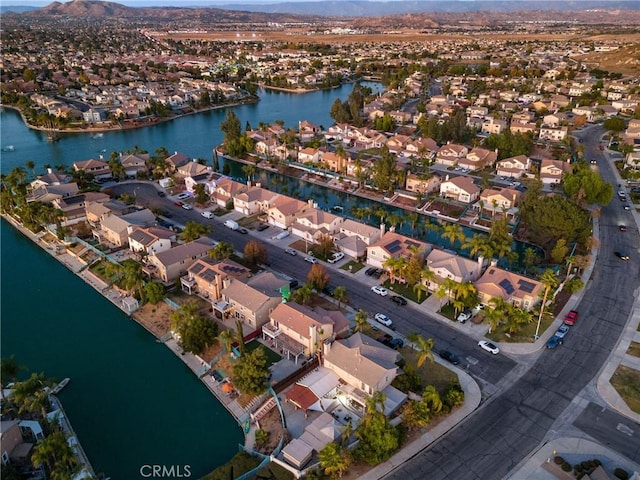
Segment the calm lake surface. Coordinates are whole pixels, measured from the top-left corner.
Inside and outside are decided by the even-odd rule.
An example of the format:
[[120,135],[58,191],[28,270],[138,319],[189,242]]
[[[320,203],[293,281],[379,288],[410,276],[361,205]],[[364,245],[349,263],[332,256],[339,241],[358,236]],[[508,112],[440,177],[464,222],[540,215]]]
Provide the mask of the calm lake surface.
[[[19,363],[36,372],[60,379],[70,376],[71,382],[60,395],[66,411],[96,472],[102,472],[114,480],[141,479],[140,467],[150,464],[190,466],[191,478],[197,478],[224,463],[237,452],[243,436],[234,419],[186,366],[168,349],[79,278],[3,220],[0,227],[1,282],[1,340],[2,356],[15,355]],[[212,159],[212,149],[223,141],[219,126],[226,114],[226,108],[185,117],[149,128],[106,133],[99,138],[78,134],[65,135],[55,143],[46,142],[44,134],[27,129],[17,112],[6,109],[0,115],[0,147],[12,145],[15,151],[0,153],[0,171],[5,174],[29,160],[35,161],[37,174],[44,171],[44,165],[70,165],[74,162],[129,149],[136,145],[152,153],[160,146],[196,158]],[[244,126],[283,120],[286,127],[297,128],[298,120],[307,120],[326,127],[334,123],[328,114],[335,98],[345,101],[352,89],[350,84],[337,89],[300,95],[260,91],[261,102],[232,108]],[[366,84],[376,89],[378,84]]]

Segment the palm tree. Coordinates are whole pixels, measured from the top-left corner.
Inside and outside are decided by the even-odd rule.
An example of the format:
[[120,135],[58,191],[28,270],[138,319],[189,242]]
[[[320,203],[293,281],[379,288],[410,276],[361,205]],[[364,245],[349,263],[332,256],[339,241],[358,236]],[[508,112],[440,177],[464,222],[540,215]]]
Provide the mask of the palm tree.
[[242,167],[243,174],[244,172],[250,182],[251,181],[257,170],[256,166],[253,164],[247,164]]
[[355,317],[355,324],[354,331],[362,332],[363,330],[368,324],[367,317],[368,319],[368,314],[365,310],[360,309],[356,312]]
[[453,248],[456,240],[463,242],[466,237],[462,228],[460,225],[452,223],[444,225],[443,230],[442,237],[450,241],[451,248]]
[[142,300],[143,294],[144,281],[143,276],[142,267],[140,263],[133,261],[129,261],[124,264],[124,270],[123,287],[132,295],[137,292]]
[[348,450],[344,449],[339,445],[337,443],[331,442],[324,447],[318,454],[318,459],[325,474],[330,476],[331,478],[342,477],[343,472],[348,469],[351,463],[351,457]]
[[540,307],[540,312],[534,336],[535,339],[539,338],[539,330],[547,299],[550,290],[558,285],[558,279],[555,273],[552,270],[548,269],[543,272],[540,278],[540,282],[545,286],[542,303]]
[[223,346],[227,352],[230,352],[233,341],[235,337],[234,335],[234,331],[230,329],[222,330],[218,336],[218,339]]
[[244,334],[243,333],[242,323],[240,319],[236,319],[236,325],[235,338],[239,345],[239,349],[241,357],[242,356],[244,356],[245,352]]
[[348,294],[345,286],[340,285],[342,286],[337,286],[334,290],[332,295],[338,302],[338,307],[340,310],[341,306],[341,303],[344,302],[348,301]]
[[404,257],[390,257],[383,263],[383,267],[388,268],[390,283],[394,283],[397,278],[397,274],[403,269],[407,262]]
[[428,407],[431,413],[438,413],[442,410],[443,404],[440,395],[434,385],[428,385],[425,389],[422,395],[422,400]]
[[313,286],[307,282],[300,288],[296,290],[291,293],[291,299],[296,302],[303,304],[307,304],[313,296]]
[[235,253],[235,248],[229,242],[220,241],[214,248],[209,251],[209,257],[212,259],[217,259],[219,260],[224,259],[228,259],[231,255]]
[[495,308],[487,308],[485,311],[485,319],[489,324],[489,329],[488,333],[492,333],[504,317],[502,310]]
[[422,293],[424,292],[425,294],[428,293],[428,289],[426,285],[421,281],[416,283],[413,287],[413,291],[417,298],[417,299],[419,303],[422,297]]
[[475,234],[471,237],[466,238],[464,242],[461,246],[462,249],[468,249],[469,253],[472,258],[476,258],[482,251],[487,242],[487,238],[485,235]]
[[432,338],[426,339],[417,333],[412,333],[408,335],[407,339],[414,344],[414,349],[417,350],[417,362],[416,364],[418,368],[422,366],[424,362],[428,359],[432,362],[434,361],[432,350],[434,346],[434,341]]

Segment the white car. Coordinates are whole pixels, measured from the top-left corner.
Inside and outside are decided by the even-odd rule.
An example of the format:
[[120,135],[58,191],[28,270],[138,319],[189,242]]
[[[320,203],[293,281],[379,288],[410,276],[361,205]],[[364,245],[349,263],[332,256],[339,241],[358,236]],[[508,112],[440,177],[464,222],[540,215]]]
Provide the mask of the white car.
[[315,257],[311,256],[308,256],[303,259],[308,262],[313,264],[317,264],[318,262],[318,261]]
[[374,317],[376,321],[388,327],[390,327],[391,326],[393,322],[392,321],[389,317],[382,313],[376,313]]
[[564,325],[564,324],[560,326],[554,335],[562,339],[563,338],[565,337],[568,332],[569,332],[570,328],[568,325]]
[[210,211],[205,210],[200,214],[205,218],[210,219],[214,217],[214,214]]
[[186,210],[193,210],[193,208],[190,204],[186,204],[186,203],[182,205],[182,208]]
[[387,296],[388,294],[388,290],[381,286],[377,285],[370,288],[375,293],[382,296]]
[[289,254],[293,256],[295,256],[297,255],[297,251],[294,249],[290,247],[288,247],[284,249],[285,253]]
[[344,253],[340,252],[335,252],[328,260],[329,263],[333,263],[332,264],[337,262],[344,258]]
[[497,346],[490,342],[485,340],[482,340],[478,342],[478,346],[479,346],[486,351],[491,353],[495,355],[499,353],[500,350]]
[[467,310],[465,310],[458,315],[457,320],[458,322],[463,323],[464,323],[472,317],[472,315],[471,311]]
[[190,194],[186,192],[182,192],[184,193],[180,193],[177,197],[179,200],[183,200],[186,199],[191,198],[191,194]]

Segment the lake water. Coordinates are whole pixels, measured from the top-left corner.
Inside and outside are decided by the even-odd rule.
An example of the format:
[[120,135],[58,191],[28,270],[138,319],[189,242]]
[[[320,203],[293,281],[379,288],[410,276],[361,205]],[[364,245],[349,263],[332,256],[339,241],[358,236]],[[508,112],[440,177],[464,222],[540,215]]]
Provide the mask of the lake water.
[[[168,349],[89,286],[3,220],[1,224],[1,304],[2,312],[1,337],[2,357],[14,354],[21,365],[59,379],[70,377],[72,381],[59,396],[95,470],[117,480],[141,479],[140,467],[150,464],[190,466],[191,478],[196,478],[224,463],[237,452],[243,436],[234,419],[185,365]],[[42,133],[29,130],[16,112],[6,109],[0,113],[0,147],[13,145],[14,151],[0,153],[0,171],[5,174],[29,160],[36,164],[36,172],[42,172],[44,164],[59,165],[98,157],[104,149],[106,158],[113,151],[132,149],[134,144],[153,153],[159,146],[193,157],[211,159],[213,149],[224,138],[218,127],[226,114],[226,108],[189,116],[149,128],[106,133],[100,138],[77,134],[64,135],[58,142],[48,143]],[[286,127],[297,128],[298,120],[307,120],[325,127],[333,123],[328,113],[335,98],[346,100],[353,86],[345,85],[338,89],[301,95],[260,91],[262,101],[233,108],[243,126],[283,120]]]

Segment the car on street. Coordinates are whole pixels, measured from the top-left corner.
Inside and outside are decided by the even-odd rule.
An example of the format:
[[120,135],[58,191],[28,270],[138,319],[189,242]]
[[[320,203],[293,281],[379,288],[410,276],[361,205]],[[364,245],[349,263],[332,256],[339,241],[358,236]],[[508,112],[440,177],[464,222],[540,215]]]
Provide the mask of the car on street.
[[569,332],[570,328],[568,325],[562,324],[558,329],[555,334],[555,336],[559,336],[558,337],[563,339],[566,335]]
[[370,267],[365,271],[365,275],[370,276],[372,276],[377,269],[375,268],[377,267]]
[[629,211],[630,211],[630,206],[627,204],[626,203],[623,207],[624,210]]
[[312,256],[307,256],[303,259],[306,261],[313,264],[317,264],[318,263],[318,259]]
[[388,290],[385,288],[379,285],[377,285],[370,288],[375,293],[382,296],[387,296],[388,294]]
[[290,247],[286,247],[284,251],[288,254],[294,256],[298,255],[297,254],[297,251],[294,249]]
[[188,210],[193,210],[193,207],[189,204],[184,203],[182,206],[183,209]]
[[627,226],[625,225],[619,225],[619,230],[622,232],[626,232],[627,230]]
[[629,255],[626,254],[622,252],[616,251],[613,253],[620,259],[624,261],[626,261],[630,259]]
[[328,262],[332,264],[337,262],[344,258],[344,256],[345,256],[343,252],[335,252],[328,260]]
[[206,210],[201,212],[201,216],[205,217],[203,218],[211,219],[215,216],[214,215],[211,211],[209,211]]
[[177,197],[179,200],[183,200],[191,197],[192,196],[188,193],[185,192],[178,194]]
[[564,324],[570,326],[574,325],[577,320],[579,315],[577,311],[573,310],[570,310],[566,315],[564,319]]
[[166,193],[162,191],[158,191],[157,194],[160,197],[166,197]]
[[556,335],[554,335],[548,340],[546,344],[546,348],[550,349],[554,349],[558,346],[562,344],[563,344],[563,338]]
[[398,295],[393,295],[392,297],[391,295],[391,300],[398,305],[403,306],[407,305],[407,300],[404,298]]
[[265,223],[261,223],[257,228],[257,231],[263,231],[269,228],[269,225]]
[[336,287],[331,285],[328,285],[322,289],[322,293],[327,294],[325,295],[333,296],[333,292],[334,293]]
[[453,364],[454,365],[458,365],[460,362],[459,357],[450,351],[446,350],[442,350],[439,352],[439,356],[445,360]]
[[626,196],[626,192],[623,190],[619,190],[617,193],[619,197],[621,197],[623,200]]
[[391,326],[393,322],[392,321],[389,317],[382,313],[376,313],[374,317],[375,320],[379,323],[388,327],[390,327]]
[[184,204],[184,203],[180,201],[177,201],[173,203],[177,206],[178,206],[182,207]]
[[238,231],[241,234],[248,234],[248,230],[245,228],[239,228]]
[[478,346],[482,348],[484,350],[494,355],[498,354],[500,350],[497,346],[490,342],[485,340],[482,340],[478,342]]

